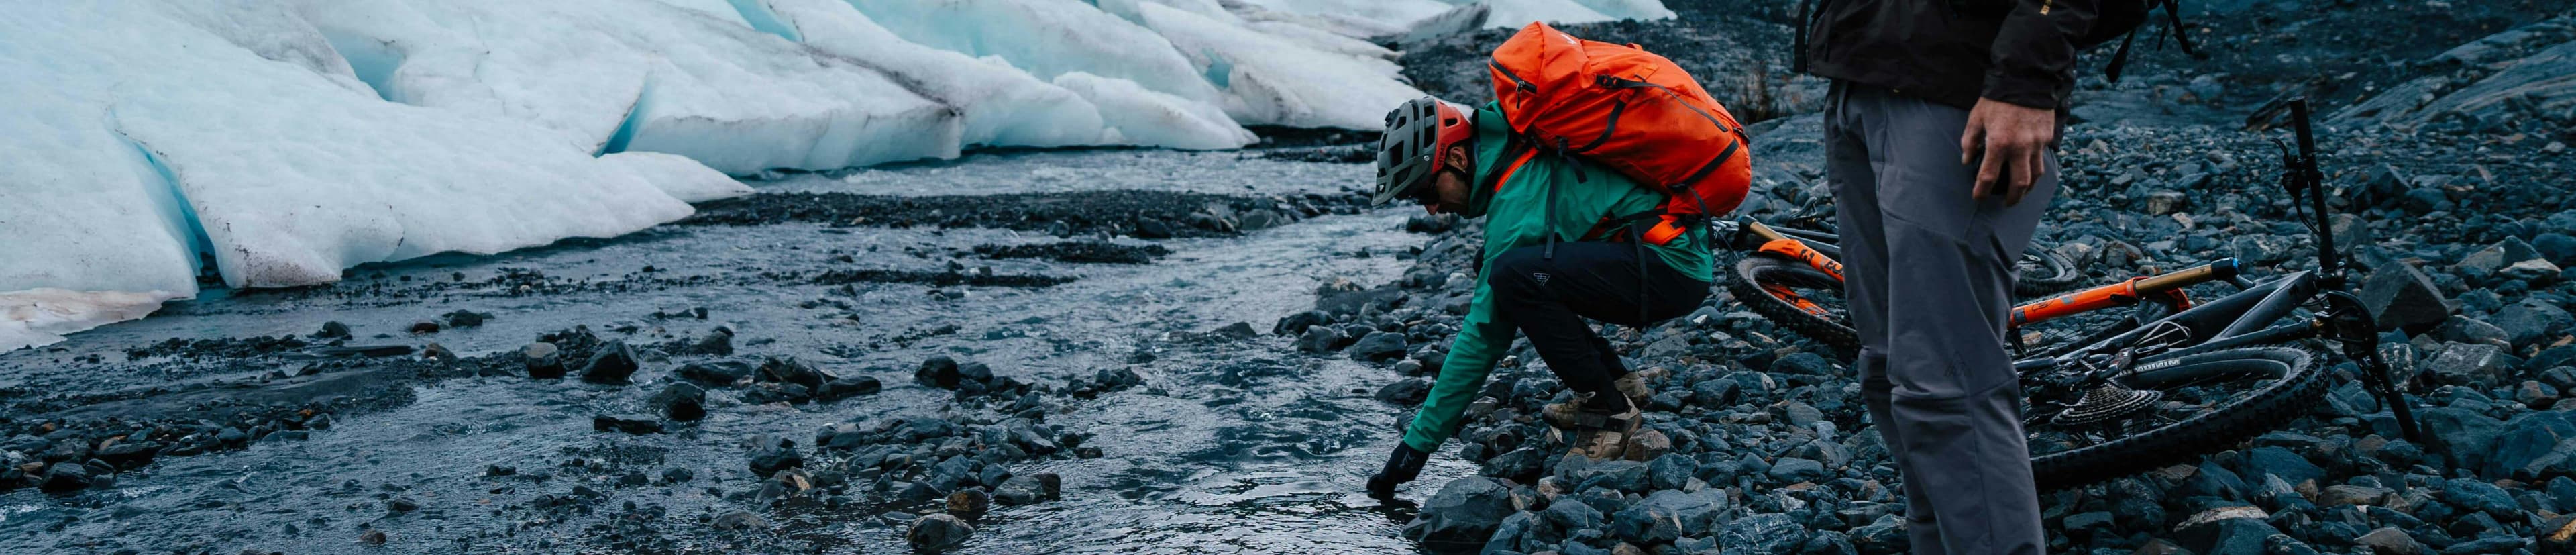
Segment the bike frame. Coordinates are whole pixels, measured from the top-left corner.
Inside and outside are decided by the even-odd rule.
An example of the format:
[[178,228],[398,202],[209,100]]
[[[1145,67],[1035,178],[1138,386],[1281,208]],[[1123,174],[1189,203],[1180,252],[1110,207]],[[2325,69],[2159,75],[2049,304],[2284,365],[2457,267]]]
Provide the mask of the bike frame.
[[[2028,384],[2038,375],[2079,368],[2082,382],[2115,379],[2140,366],[2223,349],[2317,339],[2341,343],[2345,356],[2359,366],[2365,385],[2390,408],[2406,440],[2422,443],[2421,433],[2379,354],[2377,328],[2367,308],[2347,287],[2332,234],[2321,174],[2316,168],[2312,134],[2305,98],[2289,101],[2298,149],[2283,144],[2283,185],[2294,197],[2307,196],[2316,219],[2313,230],[2319,249],[2319,270],[2294,272],[2256,283],[2239,277],[2240,263],[2231,257],[2178,271],[2091,288],[2016,307],[2009,322],[2012,328],[2107,309],[2158,301],[2176,312],[2144,323],[2132,316],[2054,352],[2017,361],[2014,366]],[[1755,244],[1754,253],[1800,261],[1840,282],[1843,277],[1835,235],[1815,231],[1775,228],[1747,218],[1732,221],[1738,245]],[[2240,291],[2197,305],[2182,292],[2190,286],[2218,281],[2236,283]],[[1791,291],[1773,290],[1795,305],[1820,316],[1830,312]],[[2313,300],[2326,304],[2322,311],[2301,315],[2301,308]],[[2086,360],[2107,358],[2124,362],[2105,367]],[[2135,352],[2143,344],[2150,352]]]

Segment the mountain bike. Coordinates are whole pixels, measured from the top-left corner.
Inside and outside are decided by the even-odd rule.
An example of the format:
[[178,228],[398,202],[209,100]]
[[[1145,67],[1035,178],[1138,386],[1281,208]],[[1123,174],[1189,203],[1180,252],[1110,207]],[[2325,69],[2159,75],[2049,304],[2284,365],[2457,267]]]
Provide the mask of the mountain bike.
[[[2013,334],[2034,473],[2043,491],[2077,487],[2196,459],[2284,425],[2309,411],[2327,387],[2325,346],[2356,365],[2362,385],[2388,410],[2405,439],[2422,444],[2422,434],[2380,351],[2376,322],[2342,272],[2315,154],[2306,101],[2290,102],[2296,146],[2275,139],[2283,154],[2282,186],[2296,201],[2305,196],[2315,216],[2311,231],[2318,247],[2318,269],[2294,271],[2259,280],[2245,277],[2236,259],[2218,259],[2179,270],[2089,288],[2018,306],[2010,313],[2013,329],[2128,307],[2134,312],[2109,323],[2085,326],[2079,337],[2043,346],[2024,345],[2022,333]],[[1849,356],[1860,345],[1841,300],[1842,280],[1831,233],[1738,220],[1719,225],[1742,255],[1727,286],[1739,302],[1761,316]],[[2185,290],[2204,283],[2233,287],[2235,292],[2196,302]]]

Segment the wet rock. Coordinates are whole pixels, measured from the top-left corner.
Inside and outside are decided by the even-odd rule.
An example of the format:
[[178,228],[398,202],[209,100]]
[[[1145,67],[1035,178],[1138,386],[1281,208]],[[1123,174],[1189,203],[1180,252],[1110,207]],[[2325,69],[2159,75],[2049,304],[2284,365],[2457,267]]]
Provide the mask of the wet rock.
[[2232,506],[2210,509],[2187,518],[2175,528],[2176,538],[2181,546],[2199,553],[2256,555],[2264,553],[2265,545],[2269,537],[2281,532],[2264,521],[2270,516],[2259,508],[2247,506]]
[[969,520],[978,519],[988,511],[995,501],[995,497],[980,487],[970,487],[956,491],[949,495],[946,501],[946,509],[948,513]]
[[741,360],[717,360],[688,363],[684,365],[674,372],[677,377],[711,387],[728,387],[749,378],[756,370],[750,362]]
[[1530,446],[1522,446],[1499,455],[1494,456],[1484,461],[1480,470],[1483,475],[1526,483],[1542,472],[1548,454]]
[[694,472],[687,468],[683,467],[673,467],[665,470],[662,474],[662,482],[666,484],[675,484],[688,482],[694,479]]
[[1679,520],[1668,508],[1656,505],[1638,504],[1626,508],[1611,516],[1610,531],[1617,537],[1625,541],[1640,544],[1670,543],[1681,535]]
[[1409,232],[1424,233],[1440,233],[1448,230],[1457,224],[1459,219],[1456,215],[1446,214],[1418,214],[1408,217],[1404,229]]
[[1791,457],[1785,457],[1774,461],[1767,474],[1772,480],[1782,483],[1790,483],[1819,480],[1827,475],[1822,462],[1815,460]]
[[927,358],[915,372],[916,381],[923,384],[944,389],[956,389],[962,380],[959,364],[948,356],[940,355]]
[[766,357],[753,376],[755,381],[772,382],[799,385],[810,391],[816,390],[835,377],[792,357]]
[[419,321],[412,324],[407,328],[410,333],[417,334],[428,334],[440,332],[442,328],[441,324],[431,321]]
[[664,416],[674,421],[689,422],[702,419],[706,413],[704,406],[705,390],[697,385],[686,382],[673,382],[654,395],[649,401],[654,406],[658,407]]
[[2444,348],[2424,364],[2424,370],[2445,383],[2472,385],[2490,387],[2502,382],[2518,365],[2500,346],[2484,344],[2446,343]]
[[1743,517],[1726,524],[1716,535],[1719,545],[1730,547],[1728,553],[1741,553],[1751,555],[1787,555],[1806,542],[1809,535],[1790,515],[1779,513],[1769,513]]
[[761,446],[752,453],[749,463],[749,468],[755,476],[770,476],[783,469],[803,467],[804,460],[791,441],[777,440],[775,442],[759,441],[767,438],[755,438]]
[[598,431],[617,431],[633,434],[651,434],[664,432],[659,420],[647,415],[598,415],[593,418],[594,429]]
[[1043,502],[1046,498],[1044,487],[1037,478],[1030,476],[1014,476],[1002,482],[993,493],[993,499],[1004,505],[1027,505]]
[[1151,239],[1169,238],[1173,236],[1173,225],[1157,219],[1140,219],[1134,223],[1133,235],[1138,238]]
[[1560,498],[1541,513],[1543,520],[1556,529],[1570,531],[1602,528],[1606,526],[1606,517],[1596,508],[1589,504],[1572,499]]
[[388,534],[380,530],[370,529],[360,533],[359,541],[364,544],[374,546],[380,546],[386,544],[390,539]]
[[59,493],[75,491],[89,487],[94,479],[91,470],[78,463],[64,462],[50,465],[45,471],[38,487],[43,491],[51,493]]
[[1330,319],[1330,315],[1321,311],[1310,310],[1285,317],[1275,324],[1271,333],[1275,335],[1295,336],[1304,334],[1307,330],[1317,325],[1328,323]]
[[1493,480],[1475,476],[1455,480],[1446,485],[1423,506],[1417,522],[1422,534],[1419,539],[1425,543],[1480,544],[1487,540],[1504,518],[1515,511],[1509,490]]
[[839,378],[825,383],[814,391],[814,398],[823,401],[835,401],[859,395],[873,394],[882,390],[884,385],[878,380],[872,377],[860,376],[859,377]]
[[386,506],[388,511],[392,513],[407,513],[419,509],[420,505],[415,501],[407,497],[397,497],[387,501]]
[[2576,327],[2576,317],[2572,317],[2565,309],[2537,299],[2524,299],[2496,313],[2493,320],[2513,348],[2522,348],[2563,334],[2571,327]]
[[1301,351],[1317,353],[1331,352],[1343,344],[1345,339],[1342,333],[1333,327],[1317,325],[1307,328],[1300,336],[1297,342],[1297,346]]
[[567,370],[558,346],[552,343],[539,341],[532,343],[522,348],[520,353],[524,359],[528,376],[537,379],[556,379],[564,376]]
[[734,334],[728,327],[719,326],[698,339],[686,349],[687,353],[723,356],[734,354],[733,344]]
[[1389,360],[1403,356],[1408,348],[1403,333],[1379,331],[1370,333],[1351,345],[1348,350],[1350,355],[1356,359],[1377,362]]
[[632,347],[621,341],[610,341],[605,344],[591,357],[582,370],[582,379],[588,382],[606,384],[622,384],[631,383],[630,376],[639,369],[639,358]]
[[1651,461],[1661,457],[1672,451],[1673,447],[1671,439],[1660,430],[1648,428],[1640,430],[1637,434],[1627,439],[1622,449],[1622,457],[1628,461],[1637,462]]
[[2479,471],[2484,476],[2503,478],[2537,479],[2564,470],[2576,470],[2576,419],[2571,419],[2567,413],[2552,411],[2542,411],[2520,415],[2505,423],[2494,444],[2493,452]]
[[492,314],[474,312],[460,309],[443,315],[442,317],[445,321],[447,326],[455,328],[479,327],[492,318]]
[[2539,526],[2535,535],[2537,553],[2544,555],[2563,555],[2576,554],[2576,515],[2562,515],[2546,522]]
[[2297,484],[2322,479],[2327,475],[2325,471],[2298,454],[2282,447],[2270,446],[2256,448],[2246,452],[2245,461],[2245,475],[2250,476],[2268,475],[2281,477],[2286,483]]
[[163,444],[147,440],[118,442],[101,448],[92,453],[92,457],[119,469],[132,469],[139,468],[151,462],[162,448]]
[[945,514],[931,514],[915,520],[905,534],[906,541],[916,550],[936,552],[960,545],[974,532],[974,527],[958,517]]
[[1402,406],[1412,406],[1420,404],[1427,396],[1432,386],[1428,380],[1416,377],[1397,381],[1384,386],[1376,392],[1375,397],[1379,401]]
[[2375,555],[2423,555],[2429,551],[2426,547],[2404,531],[2394,527],[2381,527],[2355,538],[2353,543],[2368,549]]
[[2522,509],[2507,492],[2492,483],[2472,478],[2460,478],[2443,481],[2439,486],[2440,498],[2445,502],[2464,509],[2483,512],[2495,518],[2521,520]]
[[499,465],[488,465],[485,472],[485,476],[490,477],[503,477],[516,475],[517,471],[515,467]]
[[323,339],[346,339],[352,337],[350,328],[345,324],[335,321],[326,321],[312,337]]
[[745,511],[735,511],[716,517],[710,524],[714,529],[726,531],[736,531],[762,529],[768,528],[768,523],[759,515]]
[[2371,271],[2362,288],[2360,295],[2383,329],[2406,329],[2419,332],[2436,326],[2448,319],[2454,308],[2431,278],[2409,264],[2384,265]]

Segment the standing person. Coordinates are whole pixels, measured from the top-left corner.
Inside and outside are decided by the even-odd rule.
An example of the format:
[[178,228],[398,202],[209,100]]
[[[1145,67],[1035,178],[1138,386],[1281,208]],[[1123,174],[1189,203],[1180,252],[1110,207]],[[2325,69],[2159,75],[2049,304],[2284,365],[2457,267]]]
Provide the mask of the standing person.
[[1903,477],[1913,554],[2043,554],[2040,510],[2022,423],[2017,377],[2004,348],[2015,258],[2026,246],[2057,187],[2057,117],[2072,87],[2075,53],[2135,25],[2134,20],[2095,28],[2099,9],[2145,12],[2096,0],[1827,0],[1805,31],[1813,36],[1800,53],[1812,73],[1833,79],[1824,125],[1829,180],[1835,192],[1849,303],[1862,343],[1856,362],[1866,405]]
[[1484,219],[1483,273],[1461,327],[1441,366],[1436,384],[1382,470],[1368,481],[1369,492],[1382,497],[1416,477],[1429,455],[1464,424],[1462,415],[1517,332],[1527,337],[1551,371],[1576,395],[1575,401],[1547,406],[1543,414],[1550,423],[1571,431],[1571,452],[1598,460],[1621,456],[1626,437],[1635,432],[1645,388],[1584,318],[1635,327],[1688,314],[1708,296],[1713,260],[1704,234],[1680,233],[1657,244],[1654,234],[1629,234],[1626,226],[1671,225],[1671,219],[1629,219],[1627,215],[1656,213],[1667,197],[1615,172],[1580,167],[1565,157],[1513,153],[1514,135],[1497,105],[1489,103],[1471,114],[1428,97],[1408,102],[1390,114],[1380,150],[1375,204],[1406,198],[1431,211]]

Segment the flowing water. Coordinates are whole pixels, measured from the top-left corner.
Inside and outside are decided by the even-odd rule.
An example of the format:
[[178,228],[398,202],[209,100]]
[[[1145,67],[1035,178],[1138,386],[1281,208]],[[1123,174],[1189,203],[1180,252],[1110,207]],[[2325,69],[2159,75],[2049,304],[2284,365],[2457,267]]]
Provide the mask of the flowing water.
[[[578,241],[494,256],[446,256],[356,269],[338,286],[283,292],[210,292],[147,319],[83,333],[54,348],[0,354],[0,385],[23,396],[87,393],[142,403],[194,385],[191,399],[219,399],[270,371],[296,372],[301,363],[260,356],[213,364],[127,359],[127,351],[167,340],[308,334],[333,320],[356,329],[357,343],[438,344],[466,356],[515,350],[545,332],[579,326],[641,345],[730,327],[740,354],[791,356],[844,376],[869,375],[889,385],[883,393],[801,405],[747,405],[716,389],[707,420],[673,433],[642,436],[592,430],[590,415],[637,411],[685,357],[648,362],[632,387],[508,376],[421,380],[380,410],[352,414],[303,440],[262,440],[245,449],[171,458],[119,475],[114,487],[65,497],[23,490],[0,495],[0,552],[452,553],[613,551],[600,531],[623,502],[667,509],[641,525],[686,551],[906,552],[900,518],[931,507],[857,502],[838,509],[776,508],[727,494],[757,487],[741,445],[756,434],[802,440],[823,424],[978,411],[911,380],[911,369],[933,354],[989,364],[998,375],[1055,384],[1105,368],[1135,368],[1146,385],[1082,400],[1063,398],[1047,422],[1087,434],[1105,457],[1023,461],[1012,468],[1063,475],[1063,500],[995,510],[960,553],[1184,553],[1381,552],[1413,549],[1397,532],[1410,512],[1357,493],[1394,441],[1399,408],[1370,398],[1391,373],[1344,357],[1300,354],[1275,335],[1236,340],[1204,333],[1241,321],[1265,332],[1277,318],[1311,308],[1318,284],[1337,278],[1372,285],[1397,279],[1422,238],[1402,232],[1403,208],[1349,215],[1328,215],[1235,236],[1155,241],[1172,252],[1144,266],[959,256],[976,245],[1050,243],[1057,237],[998,229],[833,227],[798,221],[754,226],[666,226],[616,239]],[[1264,196],[1338,192],[1366,178],[1367,165],[1267,161],[1234,153],[1063,151],[979,155],[955,162],[792,177],[754,185],[773,191],[972,195],[1126,189]],[[995,274],[1075,277],[1055,287],[986,287],[874,282],[826,286],[777,274],[855,268],[939,272],[953,262]],[[744,509],[764,516],[777,530],[770,542],[714,535],[701,518]],[[519,509],[541,495],[562,495],[579,484],[609,495],[596,514],[556,514]],[[660,476],[664,468],[690,468],[696,481],[616,488],[617,472],[555,472],[574,459]],[[409,324],[462,308],[495,315],[486,325],[413,336]],[[478,283],[531,270],[565,285],[530,294]],[[1439,484],[1470,469],[1440,459],[1421,482]],[[37,422],[123,404],[9,418]],[[416,500],[418,511],[388,513],[385,498]],[[359,543],[364,528],[386,532],[385,546]],[[488,465],[516,467],[524,476],[486,477]],[[706,319],[660,317],[696,308]]]

